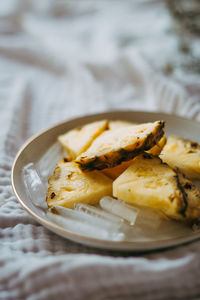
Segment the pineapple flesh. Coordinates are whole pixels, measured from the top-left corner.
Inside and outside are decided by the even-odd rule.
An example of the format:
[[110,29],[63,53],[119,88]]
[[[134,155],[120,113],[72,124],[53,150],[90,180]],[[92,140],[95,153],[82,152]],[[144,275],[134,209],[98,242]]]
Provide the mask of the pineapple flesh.
[[64,134],[59,136],[58,140],[68,153],[68,157],[66,157],[66,159],[68,158],[68,161],[74,160],[78,155],[87,150],[95,138],[99,136],[102,132],[108,129],[108,120],[103,120],[95,122],[94,122],[84,125],[84,126],[73,129]]
[[177,168],[182,172],[189,178],[194,179],[200,179],[200,146],[198,143],[185,139],[179,137],[171,136],[167,139],[167,142],[162,151],[160,155],[161,159],[165,162],[170,166],[175,169]]
[[116,166],[112,168],[107,168],[102,170],[102,173],[114,180],[122,174],[132,163],[134,159],[131,160],[123,162],[119,165]]
[[132,159],[141,153],[150,149],[157,144],[157,143],[162,137],[164,133],[163,129],[164,125],[164,121],[156,121],[156,122],[137,125],[132,125],[118,128],[114,130],[109,130],[105,132],[98,137],[94,141],[87,151],[78,156],[75,161],[79,164],[82,170],[90,171],[95,170],[101,170],[107,168],[112,168],[124,162]]
[[66,162],[62,161],[58,163],[53,175],[49,178],[49,186],[47,192],[47,203],[49,207],[56,205],[62,206],[73,209],[75,203],[95,204],[99,202],[102,197],[108,195],[112,195],[112,180],[103,174],[95,171],[90,173],[83,173],[75,162]]
[[121,174],[113,183],[113,195],[118,198],[128,203],[135,205],[147,207],[160,211],[170,218],[193,223],[199,219],[200,211],[200,195],[198,190],[191,181],[187,179],[180,173],[175,171],[166,164],[162,162],[160,158],[144,153],[135,158],[133,162],[124,173]]

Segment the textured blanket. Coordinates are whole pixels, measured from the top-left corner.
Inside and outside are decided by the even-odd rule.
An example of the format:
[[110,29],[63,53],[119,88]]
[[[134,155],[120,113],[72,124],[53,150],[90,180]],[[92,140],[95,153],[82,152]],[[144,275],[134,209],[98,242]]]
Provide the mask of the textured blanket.
[[145,254],[126,253],[103,251],[87,247],[64,239],[52,233],[39,224],[21,207],[13,193],[11,185],[10,172],[15,155],[27,138],[38,131],[63,120],[82,115],[114,109],[125,109],[173,112],[191,118],[200,119],[198,95],[193,88],[190,94],[177,83],[165,78],[160,72],[176,54],[176,38],[170,31],[172,21],[165,5],[162,1],[83,1],[36,1],[5,1],[1,3],[0,25],[0,299],[27,299],[31,300],[48,299],[140,299],[144,300],[173,299],[200,299],[199,277],[200,273],[200,241],[170,249]]

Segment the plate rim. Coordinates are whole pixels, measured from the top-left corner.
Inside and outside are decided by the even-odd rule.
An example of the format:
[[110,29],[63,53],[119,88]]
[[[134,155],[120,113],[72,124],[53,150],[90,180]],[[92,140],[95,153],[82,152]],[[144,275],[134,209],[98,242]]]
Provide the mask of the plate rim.
[[123,110],[111,110],[103,112],[79,116],[74,118],[70,118],[64,121],[59,122],[44,129],[38,132],[27,139],[22,145],[18,151],[15,157],[12,165],[11,174],[11,180],[12,188],[16,197],[18,201],[27,212],[38,222],[51,231],[66,239],[67,239],[92,247],[114,251],[119,251],[143,252],[156,251],[160,250],[174,247],[189,243],[196,240],[200,238],[200,233],[195,233],[190,236],[174,238],[170,239],[146,242],[122,241],[112,241],[100,239],[93,238],[78,234],[71,231],[63,228],[54,223],[43,218],[38,215],[33,211],[28,206],[24,201],[19,195],[15,183],[15,179],[14,175],[17,162],[23,152],[26,148],[31,142],[47,132],[55,128],[63,125],[73,121],[79,121],[83,120],[88,117],[88,118],[102,115],[119,113],[121,112],[125,114],[128,113],[140,114],[144,113],[150,115],[152,114],[157,115],[162,114],[162,115],[193,123],[200,126],[200,122],[180,116],[173,114],[166,113],[159,111],[128,110]]

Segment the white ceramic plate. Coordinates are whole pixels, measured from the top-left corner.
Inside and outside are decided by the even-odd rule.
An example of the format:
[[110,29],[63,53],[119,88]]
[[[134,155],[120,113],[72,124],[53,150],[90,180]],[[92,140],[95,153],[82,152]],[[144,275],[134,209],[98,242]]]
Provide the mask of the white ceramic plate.
[[[57,145],[57,136],[64,133],[70,129],[96,120],[107,119],[117,120],[118,119],[131,121],[140,123],[149,122],[157,120],[165,120],[166,124],[165,131],[167,135],[172,134],[191,139],[200,143],[200,124],[196,122],[179,117],[160,113],[153,113],[137,111],[116,111],[86,116],[61,123],[42,132],[34,136],[28,140],[18,153],[14,162],[12,170],[12,185],[17,198],[23,207],[40,223],[50,230],[63,237],[86,245],[104,249],[131,251],[146,251],[170,247],[193,241],[200,238],[200,232],[184,231],[175,237],[169,236],[164,239],[150,240],[141,242],[141,241],[106,241],[83,236],[64,229],[58,226],[47,219],[43,210],[34,205],[27,193],[22,174],[23,167],[32,162],[37,166],[43,160],[44,171],[44,179],[46,175],[46,182],[49,175],[55,167],[56,159],[49,161],[44,159],[47,152],[53,145]],[[45,169],[47,165],[50,167],[46,171]]]

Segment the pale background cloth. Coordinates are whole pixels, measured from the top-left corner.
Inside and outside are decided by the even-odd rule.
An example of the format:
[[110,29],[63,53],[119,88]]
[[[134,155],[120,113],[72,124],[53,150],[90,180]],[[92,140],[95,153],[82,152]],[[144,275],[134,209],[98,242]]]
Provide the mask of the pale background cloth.
[[[200,241],[172,249],[144,254],[139,254],[102,251],[83,246],[64,239],[52,233],[39,224],[25,212],[14,196],[11,188],[10,171],[16,152],[27,138],[38,131],[57,122],[81,115],[113,109],[134,109],[154,111],[159,110],[175,113],[199,120],[199,74],[187,73],[179,66],[185,58],[179,51],[178,38],[172,30],[173,22],[164,2],[159,1],[21,1],[2,1],[0,16],[0,171],[0,299],[99,299],[200,299],[199,277],[200,273]],[[174,67],[174,72],[167,79],[163,74],[169,69],[169,65]]]

